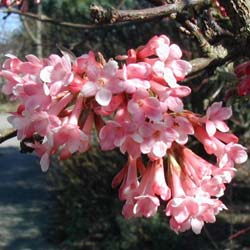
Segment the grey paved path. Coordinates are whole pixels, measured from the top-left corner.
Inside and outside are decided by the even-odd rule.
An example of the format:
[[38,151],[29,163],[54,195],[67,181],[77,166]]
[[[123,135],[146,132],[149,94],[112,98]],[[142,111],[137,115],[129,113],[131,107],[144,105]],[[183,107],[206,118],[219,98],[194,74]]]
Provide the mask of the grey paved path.
[[[45,174],[41,172],[38,160],[34,155],[23,154],[19,153],[18,143],[14,138],[0,146],[0,250],[55,250],[56,248],[51,246],[46,240],[44,236],[46,234],[47,218],[47,208],[49,204],[48,195],[46,188]],[[5,119],[6,115],[0,114],[0,129],[5,128],[9,126]]]

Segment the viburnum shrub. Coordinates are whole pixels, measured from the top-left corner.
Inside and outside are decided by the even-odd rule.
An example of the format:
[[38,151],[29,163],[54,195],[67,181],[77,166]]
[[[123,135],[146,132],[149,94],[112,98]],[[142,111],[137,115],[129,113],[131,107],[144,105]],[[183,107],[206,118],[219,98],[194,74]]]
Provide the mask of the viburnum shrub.
[[[181,59],[183,51],[175,44],[171,44],[169,38],[164,35],[152,37],[147,44],[136,49],[130,49],[127,54],[106,61],[101,57],[96,57],[92,51],[79,57],[75,58],[66,53],[61,56],[52,54],[48,58],[40,59],[30,54],[25,62],[12,55],[8,55],[0,74],[6,81],[2,91],[12,99],[21,102],[16,112],[9,117],[9,121],[17,131],[17,137],[31,147],[41,159],[40,163],[43,171],[48,170],[51,155],[58,153],[61,159],[66,159],[76,152],[84,153],[90,148],[92,131],[95,127],[98,134],[101,150],[111,150],[117,148],[128,157],[128,161],[114,178],[111,186],[119,188],[119,198],[125,202],[121,213],[127,218],[136,217],[149,217],[155,215],[160,204],[165,204],[165,214],[170,217],[170,227],[176,232],[182,232],[191,228],[196,234],[200,233],[204,223],[213,223],[217,214],[226,207],[219,198],[223,195],[227,183],[231,182],[236,170],[235,165],[247,161],[246,149],[238,143],[238,138],[231,132],[226,122],[232,114],[231,107],[223,107],[222,102],[215,102],[209,107],[204,115],[197,114],[184,108],[182,99],[191,93],[191,88],[179,84],[191,70],[191,63]],[[188,148],[188,142],[192,136],[203,145],[204,150],[215,161],[208,161]]]

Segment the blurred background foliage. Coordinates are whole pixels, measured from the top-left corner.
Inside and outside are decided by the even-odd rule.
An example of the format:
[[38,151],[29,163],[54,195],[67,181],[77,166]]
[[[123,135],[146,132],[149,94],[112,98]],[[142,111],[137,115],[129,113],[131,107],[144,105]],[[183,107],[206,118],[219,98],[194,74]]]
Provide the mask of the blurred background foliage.
[[[250,223],[250,187],[249,164],[241,167],[238,176],[224,198],[229,210],[219,215],[217,224],[206,225],[201,235],[196,236],[191,232],[187,232],[177,235],[169,229],[163,206],[157,216],[149,219],[139,219],[125,220],[121,215],[122,202],[118,200],[117,191],[111,188],[111,181],[114,176],[124,164],[124,158],[118,151],[108,152],[102,152],[96,145],[89,152],[83,155],[77,155],[67,161],[59,162],[55,159],[53,165],[48,173],[48,185],[51,191],[51,197],[55,201],[53,207],[48,208],[48,215],[51,223],[45,233],[50,240],[60,245],[60,249],[75,250],[81,249],[88,250],[100,249],[125,250],[160,250],[197,249],[202,250],[217,249],[231,249],[250,250],[249,232],[243,233],[238,237],[230,241],[229,236],[247,227]],[[189,60],[200,56],[201,52],[195,39],[180,32],[178,28],[178,23],[169,18],[157,19],[145,23],[141,22],[96,29],[83,30],[83,29],[68,28],[48,23],[41,23],[21,16],[18,30],[6,39],[0,39],[0,62],[4,62],[4,55],[9,52],[21,58],[30,53],[45,57],[52,53],[60,54],[59,47],[69,48],[77,57],[91,50],[95,52],[101,51],[106,59],[121,54],[125,54],[129,48],[135,48],[146,43],[154,35],[165,34],[182,48],[184,57]],[[234,132],[241,137],[242,145],[250,146],[250,134],[249,130],[250,114],[249,97],[238,97],[235,89],[237,82],[233,70],[235,64],[231,63],[217,68],[211,75],[206,72],[192,81],[184,82],[192,88],[193,92],[187,99],[185,104],[188,109],[203,114],[208,105],[215,101],[223,100],[225,104],[233,106],[234,115],[230,122]],[[30,11],[46,15],[54,19],[77,23],[92,23],[89,13],[90,4],[95,3],[110,7],[129,9],[151,7],[147,0],[101,0],[97,1],[85,0],[43,0],[40,7],[31,4]],[[2,94],[0,98],[1,103],[8,102]],[[10,16],[5,16],[6,23]],[[12,110],[8,103],[8,109]],[[194,145],[197,150],[200,148]]]

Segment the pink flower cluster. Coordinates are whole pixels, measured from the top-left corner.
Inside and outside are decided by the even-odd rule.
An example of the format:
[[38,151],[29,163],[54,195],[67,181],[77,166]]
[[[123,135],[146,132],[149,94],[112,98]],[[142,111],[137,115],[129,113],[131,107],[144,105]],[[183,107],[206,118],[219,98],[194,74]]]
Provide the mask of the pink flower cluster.
[[[63,160],[78,152],[86,152],[90,146],[93,127],[98,133],[101,150],[110,150],[119,148],[122,153],[128,155],[128,162],[115,177],[112,184],[113,188],[119,186],[119,198],[125,202],[122,212],[126,218],[137,217],[149,217],[155,215],[161,203],[166,205],[165,214],[170,217],[170,227],[178,233],[191,228],[196,233],[200,233],[204,223],[211,223],[215,221],[215,215],[227,207],[218,199],[224,194],[225,184],[230,182],[236,171],[234,165],[247,161],[247,154],[244,147],[238,144],[238,138],[230,132],[226,122],[232,114],[230,107],[222,107],[221,101],[210,105],[204,117],[184,109],[182,98],[189,95],[191,91],[189,87],[177,84],[191,71],[191,65],[186,61],[181,59],[182,53],[178,45],[170,43],[168,36],[155,36],[144,46],[129,50],[127,55],[118,56],[119,63],[113,59],[106,61],[97,59],[92,51],[73,60],[67,53],[62,56],[53,55],[41,60],[32,55],[26,56],[26,61],[22,61],[15,56],[9,55],[0,74],[7,81],[2,90],[13,99],[18,99],[21,103],[17,111],[8,119],[17,131],[18,140],[33,138],[35,142],[27,144],[40,156],[43,171],[48,170],[50,156],[58,153]],[[201,143],[208,155],[213,155],[216,160],[209,162],[196,154],[186,146],[191,136]],[[42,140],[35,140],[38,136]]]
[[235,73],[239,80],[238,87],[237,85],[238,95],[241,96],[250,95],[250,61],[247,61],[243,63],[238,65],[235,69]]

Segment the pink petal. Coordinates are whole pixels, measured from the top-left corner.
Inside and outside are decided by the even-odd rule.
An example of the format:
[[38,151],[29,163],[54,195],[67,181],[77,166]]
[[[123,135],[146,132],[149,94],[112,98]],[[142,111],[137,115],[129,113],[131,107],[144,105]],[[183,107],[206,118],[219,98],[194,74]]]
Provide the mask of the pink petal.
[[53,66],[47,66],[43,68],[40,73],[40,79],[44,82],[50,83],[52,80],[51,80],[53,68]]
[[167,44],[162,44],[156,49],[156,53],[160,60],[164,61],[167,60],[167,59],[169,55],[169,50],[170,52],[169,45]]
[[202,228],[204,224],[204,222],[195,218],[193,219],[191,219],[191,225],[192,229],[195,234],[200,234]]
[[81,90],[82,95],[85,97],[90,97],[95,95],[98,90],[98,89],[95,83],[90,81],[87,81],[83,86]]
[[103,88],[101,88],[96,94],[95,98],[98,104],[100,104],[102,106],[108,106],[111,101],[112,97],[112,94],[110,90]]
[[167,104],[169,109],[175,112],[181,112],[179,111],[183,110],[183,103],[181,99],[177,97],[175,97],[169,96],[167,99]]
[[161,141],[160,142],[156,142],[153,147],[153,153],[155,156],[160,158],[166,155],[166,152],[167,148],[166,144]]
[[207,122],[206,120],[206,124],[205,127],[206,125],[206,130],[208,134],[210,137],[214,135],[216,132],[216,128],[213,122],[212,122],[208,120]]
[[62,87],[63,83],[62,81],[56,81],[58,82],[55,82],[51,85],[50,90],[50,94],[53,96],[57,95],[60,91]]
[[175,44],[172,44],[170,47],[169,55],[168,60],[172,60],[181,58],[182,56],[182,52],[179,46]]
[[184,79],[188,72],[189,73],[191,71],[192,67],[190,63],[186,61],[182,60],[176,60],[171,63],[171,67],[175,76],[178,80],[180,80]]
[[222,132],[228,132],[229,130],[229,128],[225,122],[221,121],[214,121],[214,123],[217,129]]
[[109,78],[111,78],[115,76],[117,72],[118,68],[118,63],[114,60],[110,59],[108,62],[108,63],[105,64],[103,69],[103,73],[104,77]]
[[164,73],[164,80],[168,83],[169,87],[173,88],[178,87],[180,86],[177,83],[176,79],[173,74],[172,70],[168,69],[170,68],[165,68]]
[[44,153],[41,158],[40,163],[42,171],[45,172],[47,171],[49,167],[49,163],[50,159],[49,160],[49,155],[48,153]]

